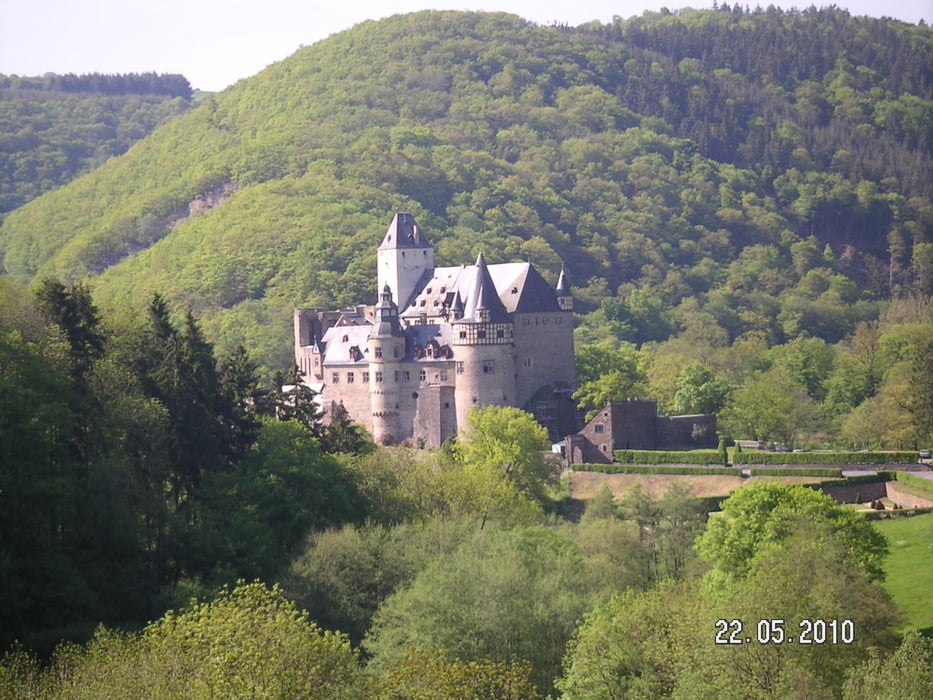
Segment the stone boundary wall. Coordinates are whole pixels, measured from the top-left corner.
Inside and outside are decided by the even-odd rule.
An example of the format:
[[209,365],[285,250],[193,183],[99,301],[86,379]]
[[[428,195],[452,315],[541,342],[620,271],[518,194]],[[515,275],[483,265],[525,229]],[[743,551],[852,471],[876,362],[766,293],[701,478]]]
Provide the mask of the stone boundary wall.
[[901,484],[895,480],[887,481],[880,481],[857,484],[819,485],[819,489],[840,503],[866,503],[886,497],[900,505],[906,508],[918,508],[933,507],[933,495],[926,497],[913,493],[907,484]]
[[887,497],[904,507],[911,508],[918,508],[933,507],[933,496],[927,498],[902,489],[901,487],[910,485],[900,483],[896,481],[891,481],[886,484]]
[[864,503],[880,499],[888,496],[887,484],[895,482],[886,482],[880,480],[876,482],[857,484],[819,486],[819,490],[830,496],[838,503]]

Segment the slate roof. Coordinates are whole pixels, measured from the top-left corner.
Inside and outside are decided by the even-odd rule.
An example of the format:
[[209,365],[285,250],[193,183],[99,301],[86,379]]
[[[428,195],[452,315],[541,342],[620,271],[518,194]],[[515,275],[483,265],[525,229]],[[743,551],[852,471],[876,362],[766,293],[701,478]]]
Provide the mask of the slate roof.
[[[333,326],[325,332],[322,339],[323,353],[323,361],[324,365],[341,364],[353,364],[368,361],[368,339],[373,326],[368,323],[361,325]],[[357,348],[357,352],[353,352],[353,348]]]
[[505,323],[509,321],[508,313],[498,295],[496,286],[491,277],[483,256],[480,252],[473,268],[472,280],[464,299],[463,317],[459,322],[469,322],[479,320],[480,312],[484,310],[489,313],[488,321],[494,323]]
[[[560,312],[555,291],[529,262],[485,265],[499,300],[507,313]],[[425,273],[418,285],[417,290],[408,307],[400,311],[400,316],[409,319],[417,318],[424,312],[430,317],[436,317],[440,315],[445,303],[452,310],[459,290],[461,302],[466,305],[470,290],[474,285],[476,266],[463,266],[439,267]]]
[[421,233],[420,228],[410,213],[397,213],[394,217],[378,250],[386,250],[402,248],[429,248],[429,244]]

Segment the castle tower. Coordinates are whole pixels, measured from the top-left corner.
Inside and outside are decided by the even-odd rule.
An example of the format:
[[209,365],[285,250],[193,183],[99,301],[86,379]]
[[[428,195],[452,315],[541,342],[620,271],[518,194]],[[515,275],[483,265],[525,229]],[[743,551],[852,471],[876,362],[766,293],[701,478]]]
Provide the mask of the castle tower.
[[293,317],[295,362],[301,371],[305,383],[320,381],[323,375],[320,360],[321,321],[318,313],[313,309],[295,309]]
[[372,413],[372,434],[376,441],[396,442],[400,439],[401,427],[399,417],[399,389],[395,376],[405,354],[405,335],[399,323],[397,305],[393,302],[391,290],[388,285],[384,285],[378,303],[375,308],[375,323],[369,337],[370,402]]
[[382,290],[387,284],[391,291],[392,299],[398,308],[404,311],[424,272],[434,268],[434,251],[422,235],[419,227],[410,213],[396,213],[377,251],[378,289]]
[[456,364],[456,407],[458,425],[464,425],[469,409],[474,405],[513,405],[516,399],[516,375],[513,325],[507,311],[499,298],[482,254],[479,254],[463,305],[463,316],[452,323],[452,342]]
[[555,289],[559,306],[564,311],[573,311],[573,299],[571,294],[569,285],[567,281],[564,269],[562,267],[559,277],[557,285]]

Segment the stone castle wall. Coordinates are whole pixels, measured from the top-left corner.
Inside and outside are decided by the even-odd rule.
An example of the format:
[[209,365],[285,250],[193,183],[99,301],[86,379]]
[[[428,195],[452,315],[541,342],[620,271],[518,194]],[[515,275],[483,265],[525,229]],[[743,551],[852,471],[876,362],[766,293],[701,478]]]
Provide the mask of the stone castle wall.
[[664,448],[680,447],[693,449],[710,448],[716,448],[718,441],[716,419],[714,415],[705,414],[701,415],[674,416],[670,417],[658,417],[656,427],[659,447]]
[[573,319],[572,312],[533,314],[514,314],[514,325],[516,388],[517,395],[515,405],[523,408],[542,386],[564,384],[569,388],[576,388],[576,379],[572,331],[564,332],[568,328],[572,329]]

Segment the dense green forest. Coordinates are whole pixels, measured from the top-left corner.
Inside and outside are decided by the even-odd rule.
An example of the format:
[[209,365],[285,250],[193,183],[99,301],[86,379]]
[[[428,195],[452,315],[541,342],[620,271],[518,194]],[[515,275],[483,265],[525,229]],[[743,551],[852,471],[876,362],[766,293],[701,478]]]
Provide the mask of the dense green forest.
[[76,177],[91,171],[111,157],[123,154],[132,144],[148,135],[158,125],[186,111],[190,106],[192,90],[187,80],[181,75],[137,74],[105,75],[60,75],[51,73],[40,77],[0,76],[0,215],[7,213],[46,192],[66,184]]
[[[437,249],[440,263],[459,264],[483,250],[490,261],[529,259],[554,281],[563,264],[574,286],[580,344],[602,341],[648,349],[658,361],[678,355],[710,365],[710,356],[740,353],[711,363],[718,380],[741,386],[762,351],[796,341],[824,341],[833,362],[843,362],[857,324],[929,324],[933,261],[931,29],[850,15],[840,9],[750,12],[724,6],[716,10],[653,14],[605,25],[539,27],[511,15],[429,12],[369,22],[310,46],[162,126],[123,156],[9,214],[0,229],[0,252],[8,275],[90,281],[102,307],[143,306],[157,292],[177,311],[192,310],[219,351],[245,344],[267,378],[290,362],[290,310],[296,305],[338,306],[374,300],[374,250],[394,210],[411,210]],[[880,382],[847,398],[835,418],[877,394]],[[826,375],[807,381],[811,399],[823,403]],[[904,437],[872,436],[896,447]],[[658,396],[671,411],[672,391]]]
[[[324,428],[310,394],[280,392],[294,377],[280,375],[264,388],[245,349],[219,358],[191,314],[174,318],[158,295],[139,314],[106,315],[95,306],[86,287],[45,280],[34,292],[0,283],[0,535],[4,544],[0,564],[0,698],[252,697],[503,699],[645,697],[727,697],[872,698],[879,684],[896,697],[923,697],[933,689],[933,642],[900,623],[898,610],[882,586],[889,544],[864,516],[815,490],[766,482],[744,486],[723,502],[722,513],[711,518],[682,483],[653,498],[636,486],[618,501],[604,488],[576,518],[555,464],[546,460],[547,435],[530,414],[508,407],[475,408],[458,440],[438,451],[376,446],[342,416]],[[814,644],[782,643],[786,635],[808,635],[811,620],[823,620]],[[728,642],[737,619],[753,643]]]

